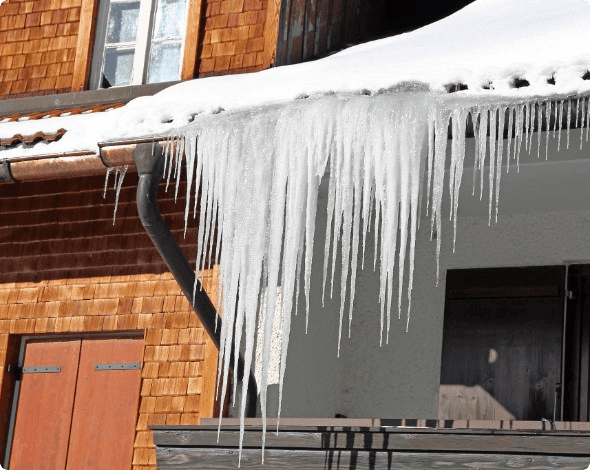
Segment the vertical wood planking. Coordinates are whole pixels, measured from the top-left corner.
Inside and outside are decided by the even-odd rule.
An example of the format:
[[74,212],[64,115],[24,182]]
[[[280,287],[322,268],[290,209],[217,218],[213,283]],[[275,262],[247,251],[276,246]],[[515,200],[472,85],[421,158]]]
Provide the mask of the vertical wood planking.
[[331,50],[335,48],[340,45],[341,40],[342,36],[342,16],[343,2],[346,0],[330,0],[330,6],[331,6],[329,18],[328,17],[329,25],[328,43],[327,46],[328,50]]
[[303,54],[302,58],[305,62],[314,56],[315,42],[316,18],[317,6],[318,0],[307,0],[307,4],[305,10],[303,45]]
[[78,92],[88,89],[89,83],[91,62],[94,45],[94,39],[96,32],[96,24],[98,13],[98,0],[82,0],[80,15],[80,20],[73,74],[71,87],[73,92]]
[[182,70],[181,73],[181,80],[188,80],[192,79],[196,76],[197,68],[197,52],[202,37],[201,32],[202,6],[203,0],[189,0],[187,24],[187,29],[185,39]]
[[317,8],[314,43],[314,55],[320,57],[324,56],[327,52],[328,38],[328,24],[330,5],[330,0],[318,0],[319,4]]
[[291,0],[290,22],[287,52],[287,63],[297,63],[301,62],[303,55],[304,25],[306,0]]
[[102,468],[112,470],[128,470],[131,464],[141,377],[141,370],[120,370],[94,371],[94,364],[102,363],[141,362],[143,354],[143,341],[138,339],[110,339],[106,340],[84,340],[82,345],[75,403],[72,421],[72,426],[67,466],[67,470],[76,470],[86,468]]
[[20,391],[10,463],[12,469],[38,468],[41,462],[49,468],[65,468],[68,446],[81,340],[67,340],[51,342],[29,342],[26,347],[24,363],[24,367],[60,365],[61,369],[60,373],[28,373],[23,375]]
[[357,16],[358,0],[347,0],[346,5],[345,15],[343,16],[344,20],[345,41],[350,42],[354,38],[355,32],[356,20]]

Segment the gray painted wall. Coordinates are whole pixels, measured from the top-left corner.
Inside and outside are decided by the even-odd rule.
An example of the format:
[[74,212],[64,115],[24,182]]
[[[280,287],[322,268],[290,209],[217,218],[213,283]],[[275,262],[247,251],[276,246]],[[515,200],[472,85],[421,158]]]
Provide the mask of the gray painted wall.
[[[438,391],[440,372],[446,270],[457,268],[549,265],[590,261],[590,206],[587,195],[590,188],[590,162],[587,150],[579,152],[579,133],[573,131],[571,150],[549,157],[554,163],[537,162],[536,156],[523,155],[519,175],[512,164],[510,175],[502,174],[499,223],[488,226],[486,186],[483,201],[471,196],[471,172],[467,168],[463,178],[460,203],[456,252],[452,254],[452,226],[448,221],[443,225],[439,288],[436,285],[435,242],[430,241],[429,220],[423,216],[418,236],[410,327],[406,334],[405,304],[402,310],[402,319],[398,321],[395,307],[388,345],[379,346],[379,277],[372,269],[373,249],[372,237],[367,250],[367,263],[357,276],[356,295],[351,339],[347,337],[347,322],[345,318],[340,358],[337,357],[338,322],[340,301],[338,294],[321,308],[321,295],[325,208],[325,199],[319,203],[312,283],[312,305],[307,336],[305,332],[304,302],[300,302],[299,315],[293,318],[281,417],[334,417],[337,412],[349,417],[402,418],[436,418],[438,413]],[[276,397],[268,416],[275,416],[277,385],[270,390]],[[335,294],[339,293],[339,271],[335,285]]]

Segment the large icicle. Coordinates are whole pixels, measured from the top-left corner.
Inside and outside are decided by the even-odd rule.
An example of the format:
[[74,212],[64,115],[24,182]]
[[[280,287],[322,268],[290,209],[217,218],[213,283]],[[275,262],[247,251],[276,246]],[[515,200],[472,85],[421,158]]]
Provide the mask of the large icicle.
[[[194,196],[193,214],[198,220],[196,267],[203,268],[210,263],[220,264],[219,307],[223,312],[218,380],[222,403],[227,393],[229,359],[243,351],[245,359],[240,404],[243,416],[257,324],[264,331],[262,349],[263,366],[259,386],[264,433],[266,429],[268,368],[275,315],[280,315],[281,339],[280,346],[279,407],[286,367],[291,318],[295,311],[300,281],[304,287],[307,329],[310,308],[309,299],[318,195],[322,178],[328,178],[327,224],[324,243],[323,294],[328,283],[330,296],[334,294],[335,276],[340,273],[340,311],[338,352],[341,344],[344,314],[348,307],[349,336],[352,322],[358,257],[364,258],[368,230],[374,229],[375,245],[374,270],[379,253],[381,337],[390,338],[392,299],[397,298],[398,319],[405,299],[407,303],[406,330],[409,324],[416,240],[422,194],[426,192],[426,214],[431,216],[431,236],[436,239],[437,277],[442,235],[442,203],[447,173],[454,248],[456,239],[459,196],[463,172],[467,128],[472,122],[475,144],[474,167],[474,194],[477,179],[481,199],[485,184],[484,171],[488,171],[488,219],[497,221],[501,171],[513,158],[519,168],[522,143],[531,154],[533,132],[542,129],[544,111],[547,140],[551,129],[551,114],[554,110],[553,133],[559,133],[564,112],[568,112],[566,124],[569,133],[572,103],[566,100],[544,102],[472,98],[426,93],[400,93],[374,96],[357,95],[339,96],[333,95],[233,113],[201,116],[168,138],[165,152],[167,176],[181,177],[181,159],[185,153],[188,175],[186,221],[191,200]],[[590,107],[585,98],[575,104],[583,127],[589,128]],[[451,125],[450,162],[446,163]],[[504,151],[505,123],[507,127],[507,147]],[[537,156],[541,142],[540,134],[537,138]],[[260,313],[261,305],[267,305],[264,315]]]

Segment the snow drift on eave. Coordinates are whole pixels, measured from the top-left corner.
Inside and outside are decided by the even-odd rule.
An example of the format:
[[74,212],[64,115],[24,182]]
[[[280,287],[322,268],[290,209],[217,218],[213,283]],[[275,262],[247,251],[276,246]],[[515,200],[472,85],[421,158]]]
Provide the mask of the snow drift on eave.
[[[469,88],[461,94],[476,94],[526,97],[577,94],[590,90],[590,81],[582,78],[590,69],[590,6],[583,0],[478,0],[450,17],[413,32],[353,47],[327,58],[308,63],[266,70],[258,73],[218,77],[188,81],[169,88],[152,97],[138,98],[122,108],[107,113],[0,124],[0,137],[10,137],[17,134],[32,135],[39,131],[49,133],[64,128],[68,131],[59,142],[1,151],[0,158],[97,150],[98,142],[113,141],[161,135],[172,129],[186,125],[198,115],[229,111],[276,103],[285,103],[297,98],[332,93],[359,93],[379,94],[387,90],[404,90],[404,83],[420,83],[423,89],[442,92],[449,86],[463,84]],[[530,86],[513,89],[518,80],[526,80]]]

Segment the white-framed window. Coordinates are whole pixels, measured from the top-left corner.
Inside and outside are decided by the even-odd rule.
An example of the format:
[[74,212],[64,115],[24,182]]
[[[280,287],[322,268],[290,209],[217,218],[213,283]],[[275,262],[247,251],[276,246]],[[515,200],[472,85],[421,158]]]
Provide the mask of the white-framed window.
[[91,71],[90,88],[95,89],[179,80],[181,71],[187,18],[188,0],[101,0],[99,8],[97,28]]

